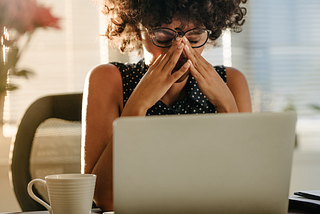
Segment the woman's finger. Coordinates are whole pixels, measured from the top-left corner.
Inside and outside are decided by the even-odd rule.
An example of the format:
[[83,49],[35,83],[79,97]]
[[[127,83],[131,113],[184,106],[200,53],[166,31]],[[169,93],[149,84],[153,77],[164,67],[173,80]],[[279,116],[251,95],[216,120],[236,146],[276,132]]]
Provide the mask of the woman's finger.
[[183,66],[181,66],[181,67],[178,71],[174,72],[171,76],[172,78],[172,82],[175,82],[185,74],[187,73],[191,65],[191,64],[188,60],[186,63],[185,62]]
[[185,52],[189,59],[191,59],[196,69],[197,68],[204,67],[204,65],[206,61],[195,49],[193,49],[190,43],[186,37],[183,38],[183,43],[185,44],[184,49]]
[[201,55],[201,54],[194,50],[191,46],[190,42],[185,38],[184,37],[183,41],[185,44],[184,48],[184,52],[191,61],[192,63],[192,67],[198,71],[203,77],[207,77],[208,73],[208,71],[212,71],[211,67],[212,68],[213,68],[211,64],[206,61]]
[[149,70],[153,70],[153,68],[155,68],[161,61],[164,56],[161,54],[160,54],[156,60],[150,65]]
[[204,78],[202,74],[198,71],[199,70],[195,68],[191,60],[189,59],[188,61],[190,65],[190,69],[189,67],[191,75],[195,78],[195,80],[199,83],[201,82],[202,78]]
[[[166,70],[167,72],[167,74],[171,75],[171,71],[173,70],[177,63],[182,53],[184,45],[182,42],[181,38],[176,40],[175,40],[171,47],[170,47],[168,51],[164,56],[158,66],[161,70]],[[177,38],[179,38],[178,36]]]

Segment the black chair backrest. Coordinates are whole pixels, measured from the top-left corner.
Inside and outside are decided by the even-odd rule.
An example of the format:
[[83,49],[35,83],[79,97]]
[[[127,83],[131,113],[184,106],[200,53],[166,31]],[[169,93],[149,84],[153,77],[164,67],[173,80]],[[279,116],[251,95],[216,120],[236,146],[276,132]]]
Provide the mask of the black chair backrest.
[[[70,121],[76,121],[81,122],[82,92],[77,94],[54,95],[41,98],[34,102],[26,111],[19,125],[17,133],[13,142],[13,149],[11,155],[11,178],[15,194],[22,211],[35,211],[46,210],[43,206],[33,200],[27,193],[27,184],[33,179],[30,172],[30,166],[31,150],[33,145],[35,134],[39,125],[48,119],[55,118]],[[35,188],[34,190],[35,194],[42,198]]]

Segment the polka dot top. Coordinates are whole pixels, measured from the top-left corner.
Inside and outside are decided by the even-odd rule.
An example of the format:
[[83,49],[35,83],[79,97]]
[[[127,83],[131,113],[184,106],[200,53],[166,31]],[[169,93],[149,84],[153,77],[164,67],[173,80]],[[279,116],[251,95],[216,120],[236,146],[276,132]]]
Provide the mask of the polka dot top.
[[[205,95],[200,90],[196,81],[192,75],[189,75],[186,87],[187,87],[187,95],[184,99],[177,101],[170,107],[168,106],[160,100],[153,106],[148,110],[146,115],[160,115],[183,114],[188,114],[211,113],[217,113],[215,106],[210,103],[207,99]],[[121,74],[122,78],[123,86],[123,105],[125,106],[126,103],[134,89],[140,80],[147,71],[147,68],[143,58],[137,63],[126,63],[112,62],[119,70]],[[226,68],[223,66],[214,66],[216,71],[226,83]]]

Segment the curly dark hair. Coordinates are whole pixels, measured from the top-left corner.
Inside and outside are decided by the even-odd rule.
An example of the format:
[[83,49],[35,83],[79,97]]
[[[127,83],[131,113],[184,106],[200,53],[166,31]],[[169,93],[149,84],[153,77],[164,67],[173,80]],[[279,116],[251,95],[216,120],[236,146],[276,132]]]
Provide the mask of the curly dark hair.
[[118,45],[121,52],[136,50],[141,51],[142,49],[142,45],[140,37],[140,24],[149,28],[158,27],[164,24],[171,24],[173,17],[178,18],[182,25],[192,22],[197,26],[204,26],[213,32],[208,38],[213,41],[220,37],[222,31],[228,28],[235,32],[239,32],[243,29],[240,27],[244,24],[246,12],[246,8],[241,5],[247,2],[246,0],[95,0],[103,4],[103,8],[102,12],[106,15],[107,27],[105,35],[108,39],[112,40]]

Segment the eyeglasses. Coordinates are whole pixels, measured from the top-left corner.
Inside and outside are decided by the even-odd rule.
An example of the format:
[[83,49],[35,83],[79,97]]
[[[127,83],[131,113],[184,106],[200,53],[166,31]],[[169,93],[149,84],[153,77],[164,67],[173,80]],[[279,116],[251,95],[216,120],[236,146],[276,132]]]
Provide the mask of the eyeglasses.
[[191,29],[185,32],[181,30],[177,31],[169,28],[160,28],[148,29],[146,28],[149,34],[154,45],[158,47],[165,48],[170,47],[178,36],[186,36],[190,43],[192,48],[199,48],[205,45],[211,32],[210,30],[205,29],[201,28],[197,28]]

